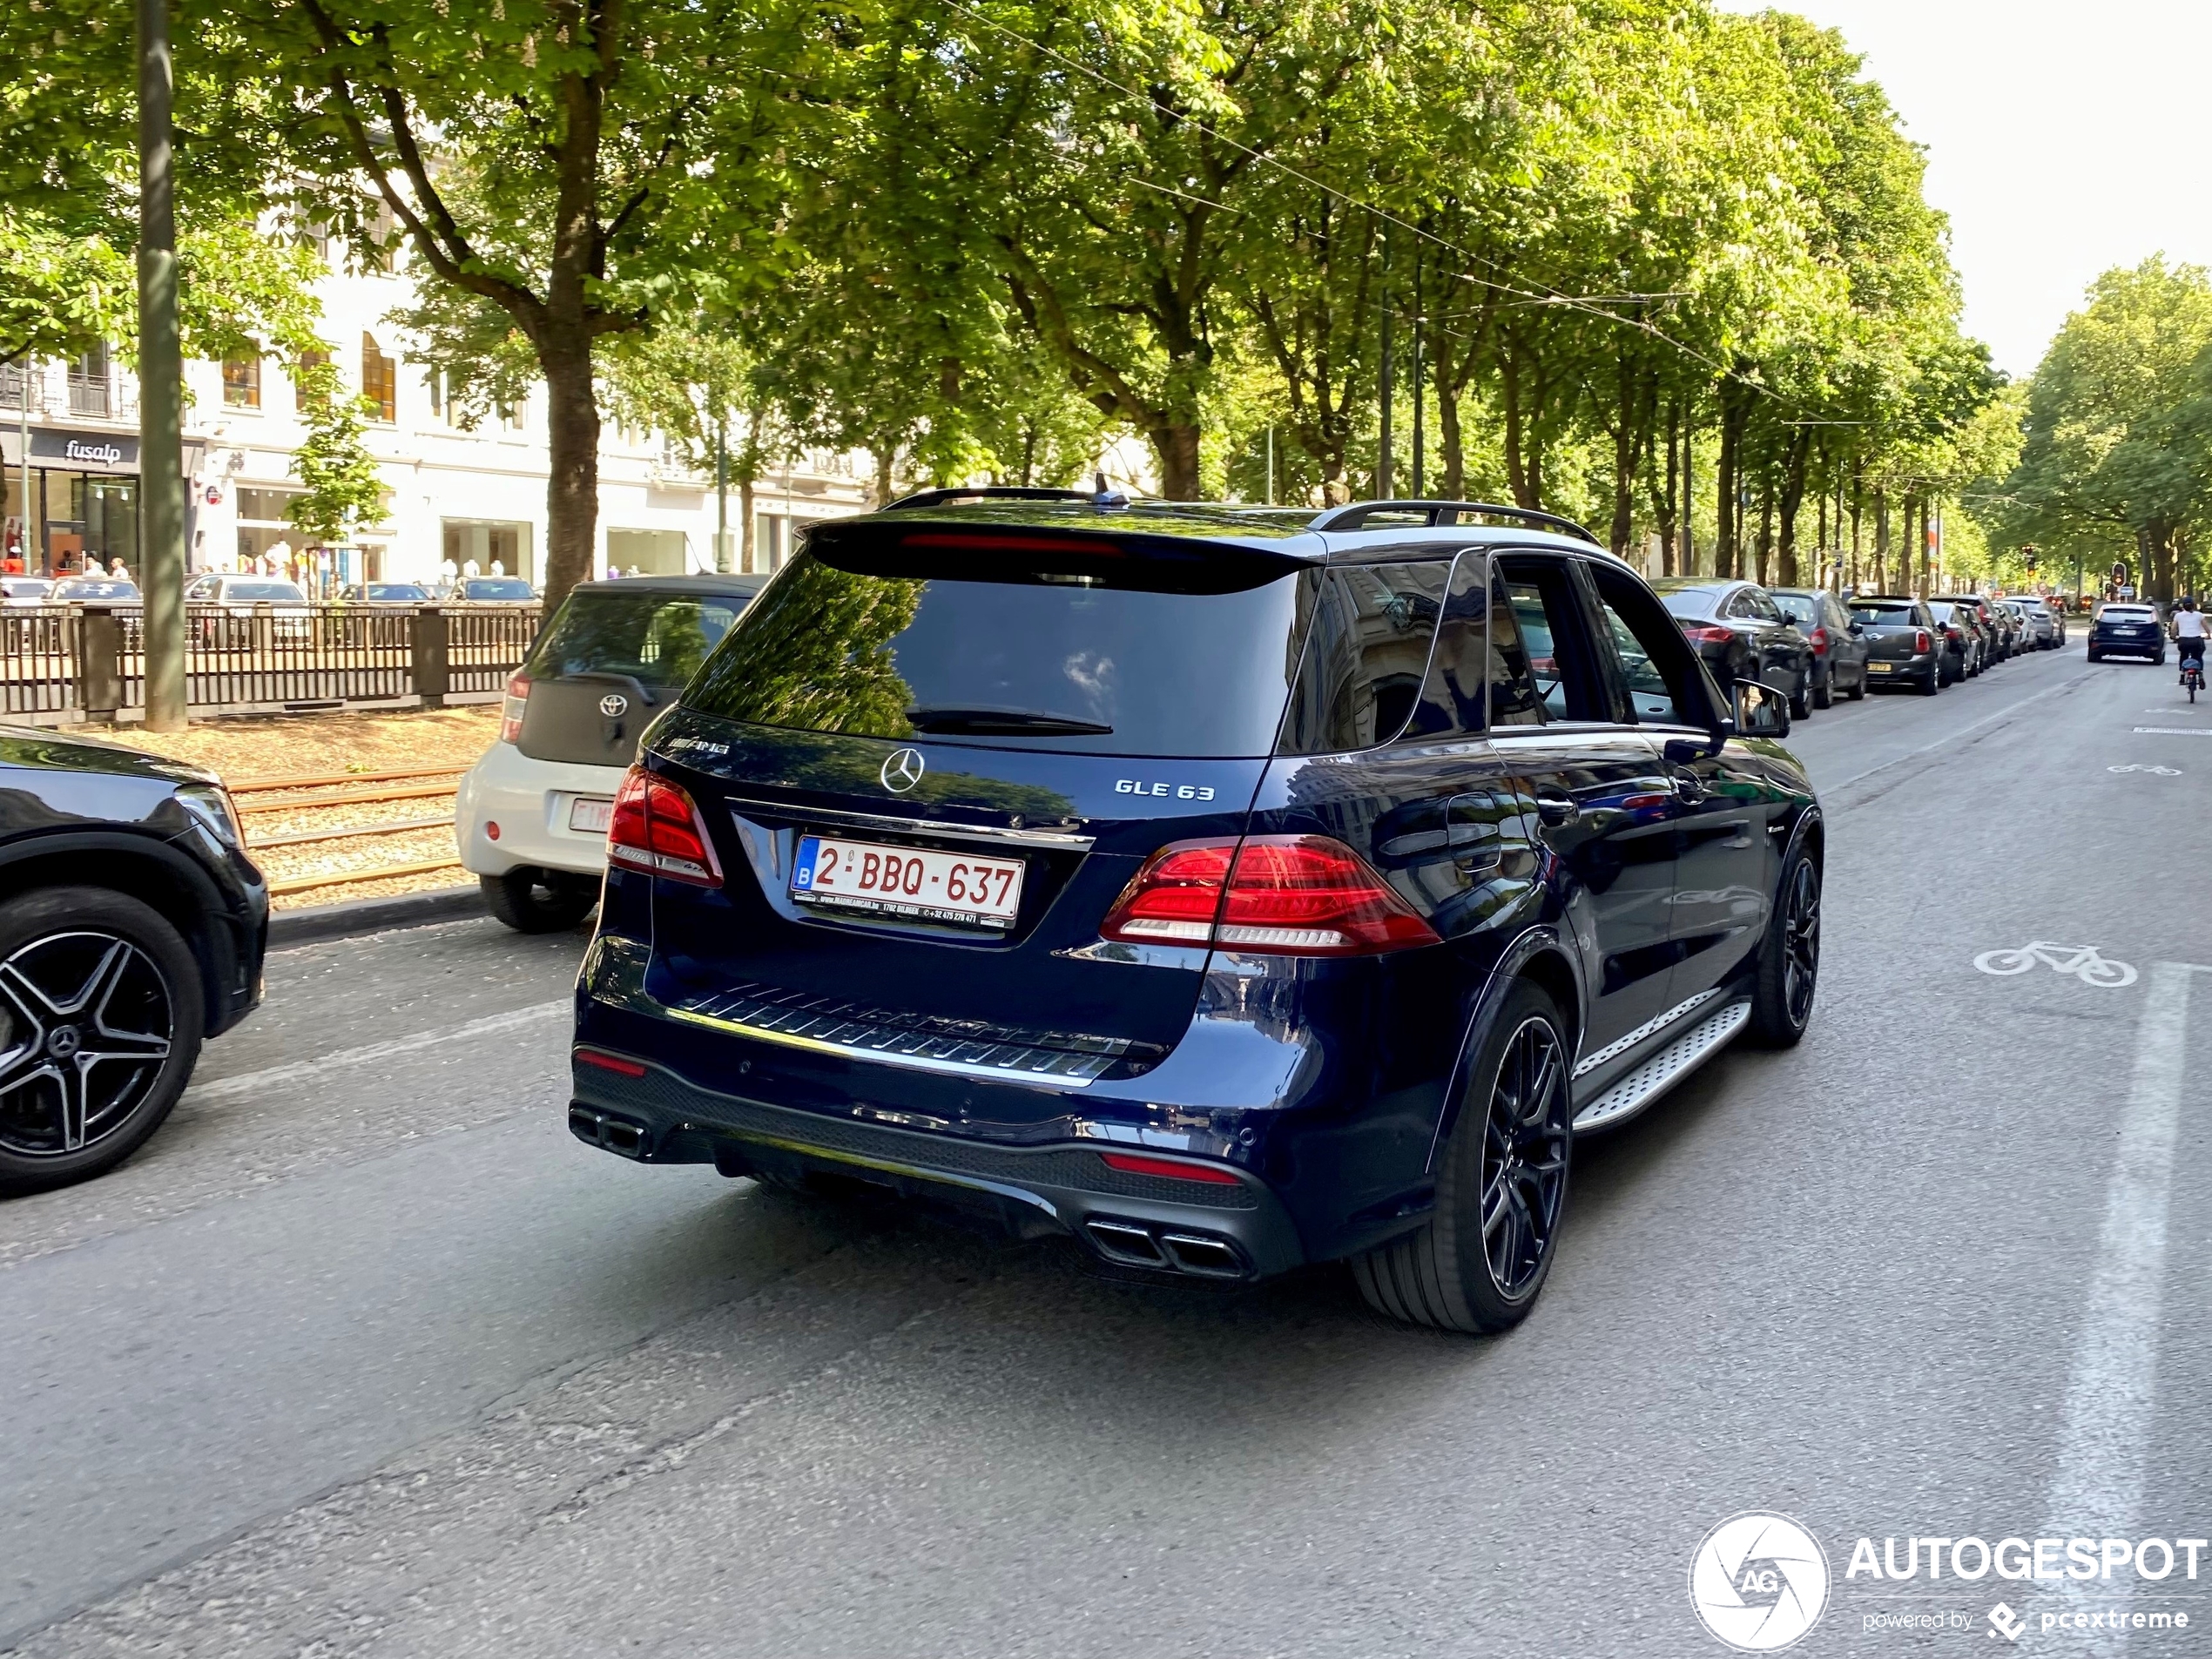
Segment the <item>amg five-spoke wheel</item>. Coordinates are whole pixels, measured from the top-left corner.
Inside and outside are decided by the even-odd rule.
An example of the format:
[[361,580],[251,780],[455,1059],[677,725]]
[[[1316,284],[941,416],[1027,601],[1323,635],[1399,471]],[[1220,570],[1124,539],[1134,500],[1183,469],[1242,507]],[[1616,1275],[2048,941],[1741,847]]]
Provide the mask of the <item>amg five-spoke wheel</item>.
[[1546,1264],[1564,1200],[1571,1129],[1566,1098],[1567,1070],[1555,1028],[1541,1015],[1525,1020],[1509,1039],[1492,1093],[1482,1157],[1481,1227],[1485,1256],[1498,1291],[1510,1297],[1523,1292]]
[[33,894],[0,907],[0,1192],[29,1190],[79,1179],[112,1166],[143,1142],[172,1108],[197,1056],[204,1021],[201,983],[191,953],[164,917],[132,898],[100,889],[74,888]]

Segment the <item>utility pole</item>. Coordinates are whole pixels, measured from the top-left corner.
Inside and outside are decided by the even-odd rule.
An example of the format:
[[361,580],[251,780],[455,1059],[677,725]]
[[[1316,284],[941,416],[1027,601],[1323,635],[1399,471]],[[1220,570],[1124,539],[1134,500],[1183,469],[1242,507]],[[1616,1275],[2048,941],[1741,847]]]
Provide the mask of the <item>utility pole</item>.
[[1275,505],[1276,496],[1275,453],[1275,430],[1271,423],[1266,429],[1265,457],[1266,461],[1266,503],[1271,506]]
[[1374,480],[1375,496],[1379,499],[1390,499],[1393,494],[1392,469],[1393,435],[1393,380],[1392,314],[1389,287],[1389,232],[1386,225],[1382,235],[1382,281],[1379,368],[1380,424],[1379,454]]
[[145,724],[151,732],[179,732],[187,724],[185,669],[185,484],[181,465],[181,365],[175,242],[172,109],[173,78],[166,0],[137,0],[138,138],[141,186],[138,274],[139,312],[141,585],[144,597],[144,671]]

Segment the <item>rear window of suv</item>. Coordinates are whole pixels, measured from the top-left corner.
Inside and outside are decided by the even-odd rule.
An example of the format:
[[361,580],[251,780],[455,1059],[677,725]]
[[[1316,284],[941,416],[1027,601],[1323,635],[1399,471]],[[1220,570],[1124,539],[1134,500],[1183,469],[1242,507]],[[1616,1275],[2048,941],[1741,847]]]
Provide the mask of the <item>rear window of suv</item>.
[[741,597],[663,593],[624,588],[576,593],[563,604],[531,650],[523,672],[532,679],[551,679],[590,672],[623,673],[651,685],[681,685],[689,680],[730,629],[745,604]]
[[[685,695],[686,706],[714,717],[764,725],[888,739],[927,736],[956,742],[1111,754],[1215,758],[1264,756],[1272,750],[1296,666],[1313,578],[1283,560],[1224,553],[1204,567],[1139,556],[1067,557],[918,525],[903,547],[858,539],[806,549],[765,589]],[[914,550],[926,536],[942,550]]]

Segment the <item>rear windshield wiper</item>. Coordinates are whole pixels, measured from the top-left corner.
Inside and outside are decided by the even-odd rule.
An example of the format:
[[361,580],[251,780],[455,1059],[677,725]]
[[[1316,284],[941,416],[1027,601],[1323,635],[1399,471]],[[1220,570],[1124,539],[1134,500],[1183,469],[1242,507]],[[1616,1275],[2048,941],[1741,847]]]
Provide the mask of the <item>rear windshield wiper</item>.
[[1041,711],[975,705],[928,705],[907,709],[905,716],[918,732],[978,735],[1107,735],[1114,730],[1111,725]]

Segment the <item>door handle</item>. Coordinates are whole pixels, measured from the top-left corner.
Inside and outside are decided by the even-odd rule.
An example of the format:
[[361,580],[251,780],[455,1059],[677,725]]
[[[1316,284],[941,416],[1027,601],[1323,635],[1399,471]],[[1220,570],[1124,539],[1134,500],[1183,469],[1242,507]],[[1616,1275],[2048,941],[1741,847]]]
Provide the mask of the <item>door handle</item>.
[[1548,792],[1539,792],[1535,798],[1539,816],[1547,826],[1560,826],[1572,823],[1579,815],[1579,808],[1573,799],[1564,795]]

